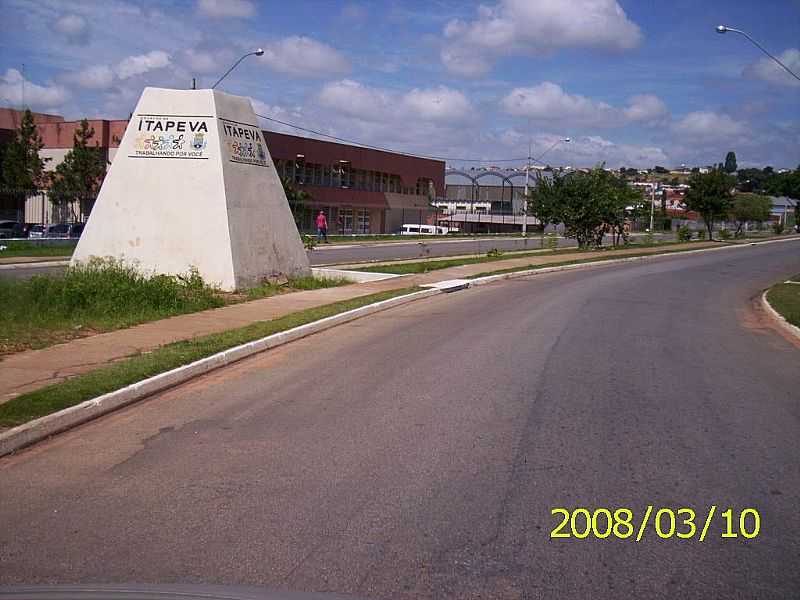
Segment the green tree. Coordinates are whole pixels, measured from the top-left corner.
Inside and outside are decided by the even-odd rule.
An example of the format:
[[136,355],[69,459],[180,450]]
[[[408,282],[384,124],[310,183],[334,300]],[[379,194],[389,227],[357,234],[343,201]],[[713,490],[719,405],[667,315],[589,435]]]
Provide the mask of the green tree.
[[688,210],[698,212],[702,217],[709,235],[709,239],[713,239],[713,229],[714,221],[727,215],[731,207],[732,191],[736,180],[719,167],[705,174],[700,173],[692,174],[689,179],[690,188],[685,195],[684,202]]
[[[53,174],[49,197],[52,203],[63,210],[67,207],[71,208],[73,201],[78,201],[83,213],[88,212],[100,189],[106,170],[106,162],[102,151],[97,141],[92,146],[90,142],[94,135],[94,130],[89,124],[88,120],[83,119],[73,136],[73,148],[66,155]],[[72,219],[75,220],[76,215],[72,214]]]
[[575,238],[582,249],[592,245],[601,245],[605,234],[612,231],[615,235],[615,240],[626,235],[625,224],[632,211],[643,204],[641,193],[633,189],[615,175],[603,169],[603,165],[599,165],[587,173],[581,172],[574,172],[566,174],[554,174],[552,179],[542,178],[531,196],[535,211],[541,210],[541,214],[547,218],[549,222],[564,222],[566,236]]
[[799,169],[782,173],[776,173],[767,179],[764,186],[765,190],[770,194],[777,196],[786,196],[795,199],[800,200],[800,167]]
[[537,172],[536,181],[536,186],[529,189],[527,200],[527,213],[535,218],[540,222],[541,232],[541,247],[544,248],[544,231],[548,225],[557,223],[560,215],[558,206],[555,202],[554,198],[552,194],[537,194],[536,191],[543,181],[545,186],[549,183],[550,178]]
[[2,171],[2,178],[5,186],[22,190],[32,190],[42,186],[45,182],[46,176],[43,168],[48,160],[39,156],[39,152],[44,146],[43,142],[34,122],[33,116],[30,110],[26,109],[21,120],[19,128],[15,131],[13,139],[9,142],[3,152]]
[[729,174],[737,171],[737,162],[735,152],[729,151],[726,156],[725,161],[724,168],[725,172]]
[[303,190],[296,187],[289,177],[281,177],[281,181],[290,208],[296,224],[300,231],[303,211],[306,203],[310,200],[311,196]]
[[737,225],[736,233],[737,237],[742,235],[745,224],[749,222],[763,223],[769,219],[771,207],[771,201],[769,197],[757,194],[749,193],[737,193],[733,198],[730,215],[735,221]]

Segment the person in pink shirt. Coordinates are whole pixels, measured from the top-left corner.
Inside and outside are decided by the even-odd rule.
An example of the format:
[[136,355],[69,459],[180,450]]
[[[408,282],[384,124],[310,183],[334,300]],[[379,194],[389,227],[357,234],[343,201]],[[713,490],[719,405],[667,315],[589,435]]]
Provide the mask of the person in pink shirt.
[[329,243],[327,236],[328,223],[325,214],[321,209],[316,219],[317,233],[317,241],[320,242],[324,237],[325,243]]

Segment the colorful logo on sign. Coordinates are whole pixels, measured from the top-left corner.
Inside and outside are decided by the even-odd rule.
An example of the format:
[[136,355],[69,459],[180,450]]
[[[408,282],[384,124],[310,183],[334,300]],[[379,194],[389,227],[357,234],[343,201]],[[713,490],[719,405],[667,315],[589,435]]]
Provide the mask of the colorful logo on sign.
[[268,167],[267,153],[260,129],[256,126],[222,119],[222,132],[225,139],[225,145],[228,151],[229,161],[242,164]]
[[136,115],[133,120],[139,132],[135,139],[133,153],[128,157],[139,158],[173,158],[206,159],[205,151],[207,144],[205,137],[208,133],[208,117],[180,117],[165,115]]

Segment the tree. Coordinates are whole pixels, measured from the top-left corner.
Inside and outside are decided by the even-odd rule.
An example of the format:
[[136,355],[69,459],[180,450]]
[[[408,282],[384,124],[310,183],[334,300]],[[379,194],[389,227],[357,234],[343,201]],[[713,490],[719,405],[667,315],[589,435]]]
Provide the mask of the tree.
[[[102,183],[106,169],[106,162],[102,152],[97,142],[92,146],[90,142],[94,135],[94,129],[90,127],[88,120],[83,119],[73,136],[73,148],[66,155],[53,174],[49,197],[53,204],[63,209],[75,201],[79,202],[82,212],[88,212],[88,208],[96,197]],[[75,220],[76,214],[71,216]]]
[[653,170],[655,173],[660,174],[665,174],[669,173],[668,169],[662,166],[656,165]]
[[725,172],[729,174],[733,173],[737,171],[737,162],[735,152],[729,151],[726,156],[724,167]]
[[742,234],[743,228],[747,222],[754,222],[761,223],[769,219],[771,207],[771,201],[769,197],[757,194],[749,193],[737,193],[733,198],[730,216],[736,221],[737,226],[736,235],[738,236]]
[[603,165],[599,165],[588,172],[573,172],[565,174],[554,174],[552,179],[542,178],[533,192],[530,205],[550,222],[564,222],[566,236],[575,238],[582,249],[592,245],[601,245],[605,234],[612,231],[615,235],[615,244],[618,237],[626,237],[625,224],[632,210],[642,205],[641,193],[633,189],[615,175],[604,170]]
[[689,182],[690,188],[686,193],[684,201],[688,210],[697,212],[702,216],[710,239],[713,239],[713,227],[714,221],[727,215],[730,209],[732,196],[731,192],[736,180],[731,176],[725,173],[723,169],[717,168],[705,174],[699,173],[690,175]]
[[301,226],[302,214],[305,204],[312,196],[303,190],[297,188],[289,178],[285,177],[281,177],[281,182],[283,186],[285,194],[296,224],[299,230]]
[[3,183],[7,186],[21,190],[33,190],[43,185],[45,181],[44,165],[50,160],[40,157],[39,152],[44,146],[43,142],[35,125],[31,111],[27,108],[24,113],[19,127],[15,132],[13,139],[7,145],[3,153],[2,172]]
[[764,187],[767,192],[773,195],[780,196],[786,196],[800,201],[800,169],[797,170],[774,174],[766,180]]

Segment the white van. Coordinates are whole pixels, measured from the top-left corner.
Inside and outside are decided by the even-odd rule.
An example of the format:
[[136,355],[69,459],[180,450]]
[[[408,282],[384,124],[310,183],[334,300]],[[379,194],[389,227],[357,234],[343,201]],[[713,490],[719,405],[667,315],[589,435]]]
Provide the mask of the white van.
[[400,233],[403,235],[445,235],[448,233],[458,231],[457,229],[451,229],[447,227],[433,225],[419,224],[403,224]]

